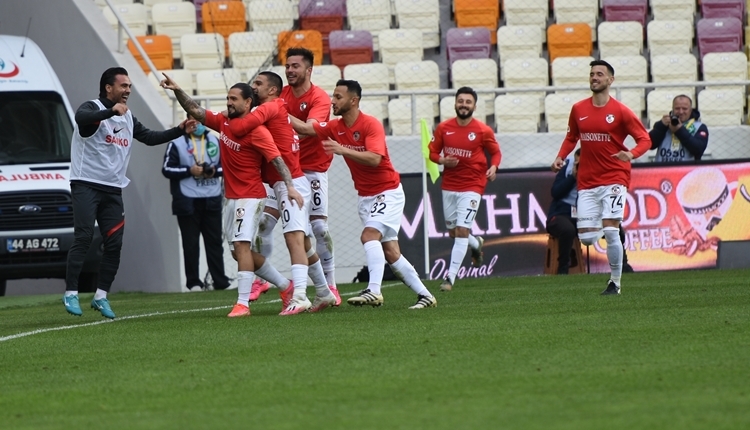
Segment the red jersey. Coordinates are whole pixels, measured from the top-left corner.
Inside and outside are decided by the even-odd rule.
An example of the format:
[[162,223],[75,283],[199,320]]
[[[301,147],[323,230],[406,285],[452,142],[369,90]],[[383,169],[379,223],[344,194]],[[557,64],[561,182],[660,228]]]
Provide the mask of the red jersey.
[[578,174],[578,189],[590,189],[602,186],[618,184],[629,187],[630,183],[631,163],[622,161],[612,156],[620,151],[630,151],[623,143],[629,134],[636,140],[636,147],[631,150],[634,158],[638,158],[651,148],[651,141],[647,131],[636,114],[629,108],[611,96],[606,105],[602,107],[595,107],[591,97],[573,104],[570,115],[567,134],[558,154],[563,160],[573,150],[580,139],[581,150]]
[[474,118],[465,126],[459,125],[455,117],[440,123],[436,128],[429,146],[431,160],[437,163],[440,157],[441,152],[446,156],[456,157],[459,161],[455,167],[443,169],[442,190],[459,192],[470,191],[482,194],[487,183],[486,173],[488,166],[485,150],[490,154],[490,165],[499,166],[501,159],[501,152],[493,130],[488,126]]
[[[305,122],[310,119],[314,119],[321,123],[330,120],[331,106],[331,98],[324,90],[315,85],[299,97],[295,97],[291,86],[286,85],[280,95],[284,99],[289,114]],[[332,154],[326,154],[323,150],[321,140],[316,136],[308,136],[300,139],[300,153],[299,157],[301,169],[305,171],[326,172],[329,168],[333,158]]]
[[[304,176],[299,164],[299,139],[292,126],[282,99],[277,98],[259,106],[246,116],[230,120],[230,127],[235,136],[243,136],[262,124],[270,131],[281,155],[293,178]],[[264,181],[270,184],[283,180],[272,164],[266,163],[262,171]]]
[[261,179],[261,167],[264,159],[268,161],[280,156],[279,152],[268,129],[262,126],[255,128],[251,133],[239,138],[233,135],[229,126],[230,121],[221,114],[206,110],[205,126],[220,132],[220,152],[225,188],[225,196],[230,199],[251,198],[265,198],[267,194]]
[[319,138],[325,140],[329,138],[336,141],[348,149],[359,152],[368,151],[382,156],[380,164],[375,167],[363,165],[344,156],[344,159],[350,170],[355,188],[360,196],[375,196],[385,191],[397,188],[400,183],[400,177],[391,164],[386,145],[385,134],[382,124],[378,119],[360,112],[351,128],[347,127],[343,119],[339,118],[334,119],[329,122],[316,123],[312,124]]

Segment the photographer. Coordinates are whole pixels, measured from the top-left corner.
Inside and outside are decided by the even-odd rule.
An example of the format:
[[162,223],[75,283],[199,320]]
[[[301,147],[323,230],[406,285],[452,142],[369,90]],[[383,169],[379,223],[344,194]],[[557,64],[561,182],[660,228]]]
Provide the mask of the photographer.
[[163,175],[170,179],[170,190],[173,197],[172,210],[177,217],[182,239],[185,272],[187,281],[186,286],[190,291],[199,291],[205,288],[199,273],[199,240],[201,233],[205,244],[208,267],[216,289],[225,289],[230,285],[224,271],[222,232],[222,188],[221,183],[222,169],[220,164],[219,145],[217,138],[208,131],[204,125],[199,123],[195,129],[171,141],[167,148],[162,169]]
[[699,161],[707,147],[708,139],[708,130],[706,125],[700,122],[700,115],[698,111],[692,109],[692,100],[687,95],[678,95],[673,99],[672,110],[669,114],[664,115],[661,121],[654,124],[653,129],[649,132],[652,142],[651,149],[657,149],[656,162]]

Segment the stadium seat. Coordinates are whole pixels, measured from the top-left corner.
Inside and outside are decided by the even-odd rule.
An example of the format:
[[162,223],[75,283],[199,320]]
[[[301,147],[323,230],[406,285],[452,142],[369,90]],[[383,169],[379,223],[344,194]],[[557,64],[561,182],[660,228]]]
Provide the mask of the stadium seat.
[[[452,88],[457,89],[464,86],[472,87],[474,90],[485,89],[493,89],[498,87],[498,70],[497,63],[491,59],[475,59],[473,60],[458,60],[454,62],[451,70]],[[489,115],[494,114],[494,94],[484,93],[482,95],[485,100],[485,112]]]
[[172,40],[174,58],[182,58],[180,47],[181,37],[186,34],[194,34],[196,29],[196,17],[195,8],[193,4],[186,2],[176,3],[161,3],[155,4],[152,8],[153,32],[158,35],[168,35]]
[[242,70],[257,67],[263,64],[272,62],[274,52],[276,48],[276,42],[271,34],[266,31],[254,31],[250,32],[239,32],[231,34],[228,41],[230,52],[230,57],[234,68]]
[[448,30],[446,38],[448,60],[450,64],[459,59],[484,59],[492,57],[490,51],[491,43],[490,32],[487,28],[481,27],[473,27],[469,28],[452,28]]
[[248,6],[250,24],[253,31],[267,31],[276,36],[279,32],[288,30],[294,28],[294,11],[292,3],[288,0],[251,0]]
[[277,37],[278,41],[278,59],[280,63],[284,64],[286,60],[286,51],[291,48],[296,47],[303,47],[308,49],[314,53],[314,65],[321,65],[323,61],[323,42],[321,33],[315,30],[298,30],[296,31],[285,31],[279,32]]
[[696,4],[695,0],[650,0],[653,17],[654,20],[685,20],[689,21],[691,28],[694,21],[694,15],[696,11]]
[[[555,87],[569,87],[573,86],[584,87],[588,87],[591,68],[590,64],[595,58],[588,56],[586,57],[561,57],[557,58],[552,62],[551,71],[552,82]],[[578,90],[558,90],[557,93],[566,92],[573,92],[580,93],[586,89],[580,89]]]
[[645,89],[625,89],[617,90],[618,84],[641,83],[648,83],[648,67],[646,59],[641,55],[635,55],[631,56],[616,56],[602,58],[615,68],[615,81],[609,93],[629,107],[640,116],[640,112],[645,111]]
[[440,19],[439,3],[438,0],[394,0],[396,20],[397,26],[402,29],[419,29],[422,33],[422,44],[423,48],[435,48],[440,46],[441,42],[439,25]]
[[683,20],[665,20],[661,21],[653,20],[647,24],[647,33],[649,52],[652,59],[656,55],[665,55],[686,54],[692,52],[693,29],[691,21]]
[[[146,7],[147,17],[147,25],[153,25],[152,16],[152,8],[154,4],[161,3],[174,3],[176,0],[142,0],[143,5]],[[129,3],[134,3],[134,1],[129,1]]]
[[229,36],[233,33],[245,31],[247,26],[246,19],[245,6],[241,1],[233,0],[227,0],[217,1],[213,1],[207,2],[202,5],[202,28],[204,33],[217,33],[222,35],[225,41],[225,53],[229,56]]
[[520,93],[512,93],[500,95],[495,99],[494,110],[496,131],[499,133],[537,133],[540,123],[540,109],[539,96]]
[[341,68],[343,68],[350,64],[364,64],[373,62],[373,38],[369,31],[363,30],[339,30],[330,32],[329,38],[331,63]]
[[[230,87],[239,82],[244,81],[239,71],[235,69],[215,69],[213,70],[205,70],[199,71],[196,75],[196,96],[207,96],[212,95],[225,97]],[[208,104],[208,108],[212,110],[221,111],[226,110],[226,101],[224,97],[221,99],[213,100]]]
[[[147,9],[143,4],[137,3],[119,4],[114,6],[117,13],[135,36],[142,36],[148,34],[147,15]],[[108,23],[117,31],[118,27],[118,21],[111,8],[107,7],[102,10]],[[127,34],[124,30],[122,33],[123,41],[129,39]]]
[[548,94],[545,98],[545,116],[547,124],[548,132],[566,132],[567,130],[570,113],[572,105],[586,98],[591,97],[591,92],[579,92],[575,93],[570,93],[558,94],[560,93]]
[[651,68],[652,82],[657,83],[664,83],[693,82],[698,80],[697,67],[697,60],[695,56],[691,54],[678,54],[674,55],[662,55],[652,56],[651,61]]
[[342,73],[340,68],[335,65],[321,65],[313,68],[311,76],[311,82],[326,91],[332,93],[336,86],[337,81],[342,78]]
[[[549,66],[547,60],[537,57],[536,58],[520,59],[512,58],[507,60],[504,64],[504,87],[511,88],[545,87],[549,85]],[[540,105],[540,112],[544,107],[544,101],[545,91],[529,93],[525,94],[532,94],[538,98]]]
[[[440,88],[440,77],[438,64],[433,61],[420,61],[418,62],[403,62],[397,63],[394,70],[395,76],[395,89],[399,91],[418,90],[432,90]],[[424,99],[432,103],[433,109],[433,116],[439,116],[438,95],[424,95],[416,97],[419,99]],[[399,97],[410,99],[411,96],[407,95]]]
[[550,61],[554,61],[557,57],[579,57],[592,55],[593,46],[592,43],[591,29],[588,24],[581,23],[577,24],[552,24],[547,29],[547,33],[548,49]]
[[373,50],[378,52],[379,48],[378,34],[382,30],[390,29],[391,23],[391,5],[390,0],[347,0],[346,2],[348,23],[351,30],[364,30],[368,31],[372,34],[373,42]]
[[496,35],[500,13],[499,0],[454,0],[453,4],[455,20],[458,27],[463,28],[483,27],[487,29],[490,36],[491,43],[496,44]]
[[431,128],[434,119],[434,113],[432,104],[429,100],[416,98],[416,127],[412,123],[412,101],[407,98],[398,98],[388,101],[388,116],[392,135],[409,135],[420,134],[421,130],[420,125],[420,119],[426,119]]
[[737,126],[741,125],[743,116],[745,99],[744,94],[730,89],[704,89],[698,95],[698,107],[701,113],[701,120],[707,124],[714,126]]
[[[456,116],[455,107],[455,96],[450,96],[444,97],[440,100],[440,120],[441,122]],[[475,110],[472,117],[486,124],[486,116],[485,108],[486,104],[481,95],[478,95]]]
[[184,67],[192,71],[205,70],[211,70],[223,67],[225,53],[224,51],[225,45],[223,37],[217,33],[200,33],[196,34],[186,34],[181,37],[182,62]]
[[497,32],[497,47],[500,66],[500,71],[501,79],[504,79],[504,65],[505,61],[511,58],[528,58],[541,57],[544,37],[542,29],[536,25],[506,25],[500,27]]
[[743,22],[745,18],[746,0],[701,0],[700,3],[702,18],[717,18],[734,17]]
[[152,74],[148,74],[148,79],[157,90],[164,100],[173,111],[173,118],[174,124],[178,124],[185,119],[185,113],[178,103],[173,104],[173,103],[169,96],[175,96],[171,90],[166,90],[160,86],[160,80],[163,79],[162,73],[168,74],[172,79],[180,85],[181,89],[191,96],[193,95],[194,85],[192,73],[186,69],[174,69],[172,70],[159,70],[159,80]]
[[598,0],[554,0],[554,10],[555,22],[558,24],[566,24],[583,23],[587,24],[591,30],[590,38],[594,41],[597,40],[596,29],[599,5]]
[[647,96],[647,117],[651,128],[656,122],[660,121],[663,116],[672,110],[672,103],[674,98],[679,95],[688,95],[693,100],[693,104],[695,107],[695,98],[693,93],[684,92],[679,88],[665,88],[663,89],[656,89],[649,92]]
[[[171,37],[164,35],[156,35],[152,36],[138,36],[137,40],[146,53],[148,57],[153,63],[157,70],[167,70],[173,68],[173,51]],[[128,48],[146,74],[150,73],[150,69],[146,62],[138,51],[132,40],[128,40]]]
[[648,5],[648,0],[603,0],[603,14],[605,21],[611,22],[628,21],[637,21],[645,28],[646,24]]
[[[707,53],[702,62],[703,78],[704,81],[728,81],[747,80],[748,72],[748,60],[744,53],[740,52],[732,52],[728,53]],[[745,86],[740,85],[738,86],[727,86],[713,87],[707,86],[706,89],[713,89],[725,91],[734,91],[744,96],[745,94]]]
[[627,55],[641,55],[643,48],[643,37],[644,31],[643,27],[639,22],[631,21],[624,21],[622,22],[603,22],[599,25],[598,34],[598,45],[600,57],[618,56]]
[[365,111],[374,116],[380,115],[379,118],[384,119],[388,117],[387,108],[388,96],[369,96],[367,92],[374,91],[389,91],[390,87],[389,68],[383,63],[372,63],[368,64],[355,64],[346,66],[343,71],[344,79],[358,81],[362,88],[363,94],[361,102],[367,101],[368,111]]
[[505,0],[503,3],[506,25],[534,25],[539,27],[542,32],[542,37],[546,37],[546,32],[549,4],[548,0]]
[[329,34],[333,31],[338,30],[342,30],[344,26],[344,17],[346,14],[346,7],[345,0],[300,0],[299,7],[299,15],[300,29],[305,30],[316,30],[321,33],[323,42],[323,51],[326,55],[329,51]]
[[379,35],[380,45],[380,58],[383,63],[387,65],[390,71],[390,81],[395,84],[395,78],[393,73],[396,63],[404,61],[421,61],[424,55],[422,33],[420,29],[391,29],[381,31]]
[[363,97],[360,101],[359,105],[361,111],[369,115],[373,116],[377,118],[382,122],[388,118],[387,107],[387,103],[385,104],[380,100],[376,98],[368,97]]
[[732,17],[726,18],[704,18],[698,21],[696,35],[701,58],[711,52],[729,52],[742,51],[743,28],[742,23],[739,19]]

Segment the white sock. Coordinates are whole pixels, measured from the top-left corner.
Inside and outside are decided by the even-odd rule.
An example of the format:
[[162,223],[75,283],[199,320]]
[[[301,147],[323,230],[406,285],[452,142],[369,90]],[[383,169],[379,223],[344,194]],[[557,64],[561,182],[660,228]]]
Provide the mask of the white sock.
[[292,278],[294,285],[294,298],[302,300],[306,296],[306,292],[308,271],[308,266],[301,264],[292,264],[291,269]]
[[375,240],[364,243],[365,257],[369,272],[369,280],[368,289],[374,294],[381,294],[381,287],[384,271],[384,266],[386,262],[384,253],[380,241]]
[[257,236],[254,242],[254,250],[263,255],[266,259],[271,257],[273,249],[273,231],[278,221],[276,218],[269,214],[264,212],[259,223]]
[[65,297],[74,296],[74,295],[78,295],[78,291],[76,290],[66,290],[64,294]]
[[333,243],[332,238],[328,229],[327,221],[322,219],[313,219],[311,223],[312,230],[316,240],[316,251],[320,258],[322,269],[325,274],[328,285],[335,285],[334,275],[335,269],[333,250]]
[[107,291],[105,291],[101,289],[97,289],[95,293],[94,300],[99,300],[107,298]]
[[419,295],[432,297],[432,295],[422,282],[417,272],[408,260],[402,255],[397,261],[390,265],[395,275],[401,279],[406,285]]
[[611,279],[618,287],[620,286],[622,271],[623,247],[619,237],[619,229],[615,227],[603,227],[604,234],[607,244],[607,249],[606,251],[611,270]]
[[476,238],[476,237],[470,234],[468,237],[468,244],[472,249],[477,250],[479,247],[479,242]]
[[326,297],[331,293],[325,276],[323,272],[322,266],[320,260],[309,266],[308,273],[313,282],[316,291],[316,295],[320,297]]
[[278,287],[282,291],[287,289],[290,284],[289,280],[284,277],[277,269],[270,264],[268,260],[266,260],[263,265],[255,270],[255,274],[259,277]]
[[254,273],[250,271],[238,271],[238,298],[237,303],[242,305],[249,306],[249,300],[251,289],[252,284],[255,277]]
[[469,238],[458,238],[458,237],[454,239],[454,243],[451,254],[451,261],[448,276],[451,283],[455,283],[455,279],[458,271],[461,265],[466,254],[467,249],[469,245]]

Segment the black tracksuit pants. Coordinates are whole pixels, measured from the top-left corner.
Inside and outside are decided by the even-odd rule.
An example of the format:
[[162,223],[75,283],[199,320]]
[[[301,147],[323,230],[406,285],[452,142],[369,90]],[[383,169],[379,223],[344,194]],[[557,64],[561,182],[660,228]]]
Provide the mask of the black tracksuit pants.
[[98,289],[109,291],[119,267],[124,229],[124,208],[121,194],[111,193],[84,185],[71,183],[71,191],[74,221],[74,241],[68,253],[66,280],[66,291],[78,291],[78,281],[83,265],[94,235],[95,222],[97,222],[103,239],[103,254],[99,269]]
[[224,267],[222,233],[222,211],[206,210],[206,199],[197,198],[193,199],[193,215],[178,216],[178,224],[180,229],[183,247],[184,263],[186,278],[186,285],[188,289],[194,286],[205,287],[200,278],[199,269],[200,246],[199,239],[202,234],[204,242],[208,267],[214,283],[214,289],[226,289],[229,285],[229,280],[225,274]]

